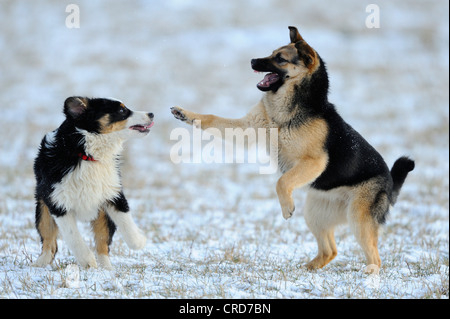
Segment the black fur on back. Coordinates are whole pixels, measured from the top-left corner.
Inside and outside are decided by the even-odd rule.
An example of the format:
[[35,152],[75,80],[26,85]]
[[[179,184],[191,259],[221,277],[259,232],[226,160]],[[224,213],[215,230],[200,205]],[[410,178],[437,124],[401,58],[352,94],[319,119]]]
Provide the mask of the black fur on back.
[[[36,179],[36,199],[42,199],[49,208],[54,212],[60,211],[54,207],[49,197],[53,190],[53,185],[61,182],[62,178],[74,169],[81,162],[81,158],[77,155],[81,152],[84,152],[84,139],[82,134],[76,130],[75,126],[71,122],[66,120],[62,124],[58,129],[54,131],[54,138],[51,142],[46,135],[40,145],[39,151],[34,163],[34,171]],[[64,211],[59,214],[64,214]]]

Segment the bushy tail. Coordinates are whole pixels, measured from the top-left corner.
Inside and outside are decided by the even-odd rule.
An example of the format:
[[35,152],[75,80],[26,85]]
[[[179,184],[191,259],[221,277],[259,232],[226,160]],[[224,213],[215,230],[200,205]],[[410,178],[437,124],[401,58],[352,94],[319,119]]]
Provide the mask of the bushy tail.
[[415,162],[407,157],[403,156],[396,160],[390,172],[393,180],[393,187],[391,204],[394,205],[400,192],[402,186],[409,172],[413,170],[415,166]]

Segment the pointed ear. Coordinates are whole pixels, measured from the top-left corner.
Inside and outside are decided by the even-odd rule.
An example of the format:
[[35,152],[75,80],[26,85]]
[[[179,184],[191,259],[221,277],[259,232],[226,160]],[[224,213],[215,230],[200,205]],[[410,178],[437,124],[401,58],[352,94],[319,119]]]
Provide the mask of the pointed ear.
[[87,99],[86,98],[78,97],[70,97],[65,100],[64,107],[64,114],[68,117],[75,119],[79,118],[85,111],[87,107],[88,103]]
[[294,43],[297,50],[300,58],[304,63],[307,68],[312,68],[317,62],[317,56],[314,50],[309,45],[302,37],[299,33],[296,27],[290,26],[289,25],[291,43]]
[[304,62],[305,66],[309,68],[316,61],[317,57],[313,49],[304,41],[300,41],[295,44],[296,49],[297,47],[298,54],[301,60]]
[[299,33],[296,27],[290,26],[289,27],[290,33],[290,37],[291,43],[295,43],[299,41],[303,40],[303,39]]

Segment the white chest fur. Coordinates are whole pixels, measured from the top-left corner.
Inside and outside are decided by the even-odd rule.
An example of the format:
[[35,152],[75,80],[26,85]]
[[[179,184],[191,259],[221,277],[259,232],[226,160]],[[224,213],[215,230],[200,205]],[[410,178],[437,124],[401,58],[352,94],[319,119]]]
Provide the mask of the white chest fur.
[[117,196],[121,189],[121,185],[119,175],[115,163],[106,164],[97,162],[83,162],[63,178],[60,183],[56,184],[52,193],[52,199],[57,206],[64,208],[67,212],[74,213],[78,220],[89,221],[95,219],[98,213],[98,210],[105,201],[110,200]]
[[122,141],[118,141],[117,138],[110,140],[106,137],[99,135],[94,136],[85,132],[85,145],[86,153],[92,156],[97,161],[83,161],[70,172],[62,178],[61,182],[55,185],[51,197],[55,205],[64,209],[69,213],[74,214],[78,220],[87,221],[91,221],[97,217],[98,210],[107,200],[111,200],[116,197],[121,190],[121,184],[118,165],[116,158],[122,149]]

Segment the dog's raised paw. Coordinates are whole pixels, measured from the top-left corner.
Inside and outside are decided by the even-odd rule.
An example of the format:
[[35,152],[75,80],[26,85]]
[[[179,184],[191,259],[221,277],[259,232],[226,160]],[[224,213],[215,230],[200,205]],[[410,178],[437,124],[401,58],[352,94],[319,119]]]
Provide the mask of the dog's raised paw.
[[132,238],[128,239],[127,244],[128,245],[130,249],[136,250],[140,250],[144,248],[146,243],[146,237],[139,232],[140,233],[135,234]]
[[187,117],[184,113],[184,110],[178,107],[172,107],[171,109],[171,113],[173,114],[176,119],[183,121],[187,121]]
[[283,216],[286,220],[292,217],[295,210],[295,206],[292,206],[292,208],[284,207],[282,207],[282,214]]

